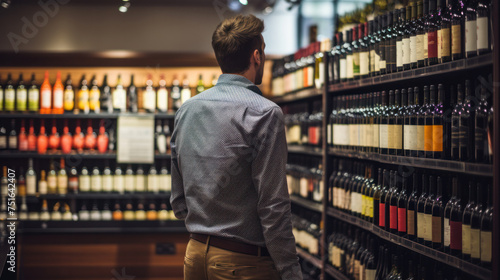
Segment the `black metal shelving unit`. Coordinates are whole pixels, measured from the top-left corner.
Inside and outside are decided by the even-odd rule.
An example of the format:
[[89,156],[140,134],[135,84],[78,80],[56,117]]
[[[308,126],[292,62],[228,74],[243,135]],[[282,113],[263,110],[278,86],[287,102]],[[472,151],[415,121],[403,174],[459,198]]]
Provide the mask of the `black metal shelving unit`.
[[298,247],[297,248],[297,253],[299,256],[315,266],[320,269],[323,269],[323,263],[321,260],[314,256],[310,254],[306,251]]
[[291,195],[290,198],[291,202],[301,206],[310,210],[312,210],[317,212],[321,212],[323,211],[323,207],[321,203],[316,203],[306,199],[293,195]]

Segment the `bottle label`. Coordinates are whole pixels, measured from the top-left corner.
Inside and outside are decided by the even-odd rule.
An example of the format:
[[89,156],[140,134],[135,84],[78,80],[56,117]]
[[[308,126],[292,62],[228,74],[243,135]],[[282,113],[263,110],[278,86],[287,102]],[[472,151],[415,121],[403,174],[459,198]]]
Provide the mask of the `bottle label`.
[[367,200],[368,200],[367,204],[368,214],[367,212],[368,217],[372,218],[374,217],[374,213],[373,204],[374,202],[372,197],[368,197]]
[[481,231],[481,241],[480,239],[481,245],[481,261],[483,262],[490,263],[492,259],[492,232],[490,231]]
[[397,206],[390,206],[390,228],[393,229],[398,229],[398,210]]
[[[89,93],[88,89],[84,88],[86,89],[81,89],[78,94],[78,109],[83,110],[85,111],[89,109]],[[115,97],[113,94],[113,102],[115,102]]]
[[386,224],[385,219],[385,203],[379,203],[379,226],[381,227],[385,227]]
[[88,176],[84,176],[80,175],[80,191],[85,192],[91,191],[90,190],[90,177]]
[[95,111],[100,109],[100,101],[99,103],[100,95],[100,90],[97,88],[92,88],[89,93],[90,97],[89,104],[90,111],[91,110]]
[[3,89],[0,89],[0,110],[1,112],[4,108],[4,93]]
[[472,229],[472,227],[470,231],[471,249],[471,257],[474,259],[480,259],[480,249],[481,244],[480,240],[481,236],[480,233],[480,229]]
[[[463,118],[460,118],[459,135],[459,146],[460,148],[465,147],[467,147],[469,139],[469,127],[467,123],[467,119]],[[469,147],[470,150],[473,147]]]
[[465,51],[468,52],[476,52],[477,50],[477,27],[476,20],[467,20],[465,24]]
[[[416,37],[416,51],[415,53],[418,61],[422,61],[425,59],[424,54],[424,40],[425,34],[418,34]],[[414,52],[412,47],[412,49],[412,55]]]
[[17,136],[9,136],[9,149],[17,149],[18,140]]
[[114,185],[114,191],[118,192],[119,193],[123,193],[124,191],[124,184],[125,184],[123,175],[115,175],[114,178],[113,187]]
[[26,176],[26,189],[27,195],[36,195],[36,176],[32,175],[30,176]]
[[327,125],[327,144],[330,145],[333,143],[332,138],[332,125],[333,124],[329,123]]
[[406,232],[406,227],[407,223],[406,218],[407,220],[406,213],[406,208],[398,208],[398,216],[397,214],[398,220],[398,231],[403,233]]
[[380,71],[380,63],[381,61],[379,53],[375,52],[375,61],[374,63],[375,71],[378,72]]
[[429,44],[428,46],[429,38],[428,33],[425,33],[424,36],[423,45],[424,55],[424,59],[427,59],[429,57],[428,54]]
[[164,112],[167,111],[168,107],[168,93],[167,89],[163,88],[159,88],[157,92],[157,107],[159,110]]
[[[191,89],[189,88],[183,88],[181,91],[181,104],[185,103],[190,97],[191,99]],[[311,73],[311,78],[310,80],[312,81],[312,77],[313,73]],[[312,82],[311,83],[307,85],[310,86],[312,86]]]
[[17,99],[16,104],[17,110],[22,111],[26,111],[27,107],[27,90],[25,89],[18,89],[17,92]]
[[410,64],[411,60],[411,43],[410,38],[404,38],[403,40],[402,51],[402,55],[403,65]]
[[5,110],[10,111],[14,111],[15,107],[15,91],[12,87],[12,89],[9,88],[5,90]]
[[[441,30],[442,35],[441,40],[442,40],[441,49],[441,57],[447,57],[451,55],[451,32],[450,28],[446,28]],[[459,35],[460,37],[460,32]]]
[[143,99],[143,105],[144,109],[151,111],[154,111],[156,106],[155,102],[156,100],[155,93],[153,89],[148,89],[144,92]]
[[445,247],[449,247],[450,245],[450,222],[448,218],[444,218],[443,222],[444,234],[444,245]]
[[[120,87],[114,90],[112,98],[113,102],[113,107],[114,109],[118,109],[124,111],[125,111],[126,107],[126,93],[124,89]],[[88,97],[88,90],[87,92],[87,99]]]
[[439,243],[439,245],[442,241],[441,239],[442,233],[442,228],[441,217],[433,216],[432,217],[432,242],[435,243]]
[[389,131],[388,130],[388,125],[382,124],[380,125],[379,126],[379,138],[380,148],[388,148],[388,140],[389,142],[388,135]]
[[432,151],[437,152],[442,152],[443,150],[443,126],[441,125],[433,125],[432,128]]
[[57,176],[57,180],[58,188],[60,194],[64,194],[67,193],[68,181],[68,177],[66,176]]
[[353,70],[354,76],[356,76],[360,74],[360,55],[359,53],[355,53],[352,55],[353,63]]
[[442,58],[443,44],[443,29],[439,29],[437,32],[437,58],[440,59]]
[[55,176],[48,176],[47,179],[47,183],[48,189],[50,193],[54,193],[56,192],[57,184],[57,177]]
[[424,217],[424,213],[418,212],[417,213],[417,234],[418,238],[424,239],[426,232]]
[[346,79],[347,77],[347,62],[345,58],[341,59],[340,60],[339,66],[340,74],[340,79]]
[[402,149],[402,144],[403,140],[402,129],[403,129],[402,125],[392,125],[393,127],[393,148],[396,149]]
[[459,24],[452,26],[452,40],[451,44],[452,48],[452,54],[461,54],[462,51],[461,46],[461,25]]
[[74,93],[73,89],[66,89],[64,92],[64,110],[69,111],[74,109]]
[[368,75],[369,73],[369,53],[367,52],[362,52],[359,54],[360,62],[360,69],[359,71],[360,75]]
[[395,147],[395,141],[396,143],[395,136],[395,125],[387,125],[388,130],[387,137],[387,142],[388,140],[387,147],[390,149],[394,149]]
[[[391,38],[389,47],[387,48],[386,49],[386,58],[391,67],[395,66],[396,65],[397,53],[397,45],[396,38],[394,37],[392,38]],[[389,51],[389,55],[387,55],[387,51]]]
[[366,269],[364,274],[365,276],[364,280],[375,280],[376,274],[376,270],[374,269]]
[[413,210],[408,210],[407,213],[407,230],[409,235],[415,235],[415,211]]
[[61,89],[57,89],[55,90],[54,91],[54,102],[53,107],[57,109],[62,108],[63,108],[63,96],[64,98],[63,90]]
[[462,223],[460,222],[450,221],[450,248],[453,250],[462,250]]
[[396,44],[396,66],[399,67],[403,67],[403,57],[404,53],[403,48],[403,41],[397,41]]
[[424,214],[424,220],[425,226],[424,224],[425,232],[424,240],[428,241],[432,241],[432,229],[433,231],[432,224],[432,215],[430,214]]
[[471,253],[471,229],[470,225],[468,225],[462,224],[462,253],[468,255],[472,254]]
[[417,143],[416,150],[423,151],[424,151],[425,147],[425,126],[423,125],[417,125],[417,135],[416,133]]
[[375,50],[371,50],[370,52],[369,59],[370,65],[369,72],[372,73],[376,71],[376,66],[375,68],[376,62],[376,54]]
[[106,192],[111,192],[113,189],[113,176],[111,175],[103,175],[102,178],[102,190]]
[[101,192],[102,190],[102,177],[99,175],[93,175],[91,178],[91,190],[95,192]]
[[424,150],[427,151],[432,151],[433,145],[433,126],[431,125],[425,125],[424,128]]
[[437,58],[438,56],[438,34],[437,36],[438,32],[436,31],[430,31],[432,32],[428,32],[428,54],[428,58]]
[[148,175],[148,186],[147,184],[148,191],[156,193],[159,191],[158,180],[158,176],[156,175]]
[[[417,126],[415,125],[404,126],[407,127],[408,127],[408,131],[409,137],[408,142],[409,150],[416,150],[417,148],[418,135],[417,132]],[[406,141],[406,138],[405,139]]]
[[28,109],[31,111],[38,111],[39,109],[39,90],[37,89],[29,89],[28,94]]
[[480,50],[485,50],[489,49],[488,41],[488,17],[478,17],[477,20],[477,49]]
[[348,54],[346,60],[346,78],[348,79],[352,79],[354,77],[353,62],[353,56],[352,54]]
[[78,190],[78,177],[74,176],[76,177],[70,177],[68,181],[68,186],[69,190],[71,190],[73,192],[77,192]]
[[410,62],[412,63],[416,63],[418,59],[418,53],[417,55],[418,50],[417,45],[417,36],[411,36],[410,39],[410,46],[409,50],[410,56]]

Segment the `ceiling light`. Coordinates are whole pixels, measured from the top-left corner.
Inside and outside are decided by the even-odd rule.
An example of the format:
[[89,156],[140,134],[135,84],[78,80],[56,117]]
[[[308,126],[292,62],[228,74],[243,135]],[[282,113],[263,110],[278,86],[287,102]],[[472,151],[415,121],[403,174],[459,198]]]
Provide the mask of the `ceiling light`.
[[267,15],[273,12],[273,8],[270,6],[266,7],[263,11],[263,14],[266,15]]
[[11,3],[11,1],[9,0],[2,0],[0,6],[1,4],[1,7],[5,8],[9,8]]
[[129,7],[130,7],[131,4],[130,3],[128,0],[123,0],[123,2],[121,6],[119,7],[119,11],[123,13],[127,12]]
[[248,0],[239,0],[239,2],[243,5],[248,5]]

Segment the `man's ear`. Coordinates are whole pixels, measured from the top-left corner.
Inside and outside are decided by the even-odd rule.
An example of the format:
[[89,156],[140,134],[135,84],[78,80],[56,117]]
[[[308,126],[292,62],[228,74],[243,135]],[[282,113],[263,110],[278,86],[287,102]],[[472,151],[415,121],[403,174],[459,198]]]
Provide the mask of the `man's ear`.
[[253,57],[255,61],[256,64],[260,64],[261,62],[261,55],[259,50],[257,49],[255,49],[253,53]]

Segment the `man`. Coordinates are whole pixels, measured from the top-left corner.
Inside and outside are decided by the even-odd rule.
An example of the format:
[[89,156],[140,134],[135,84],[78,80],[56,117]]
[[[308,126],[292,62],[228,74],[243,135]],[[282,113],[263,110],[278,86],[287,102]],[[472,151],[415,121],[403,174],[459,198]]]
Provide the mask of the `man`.
[[172,185],[171,204],[177,218],[184,220],[191,237],[185,254],[184,277],[189,280],[224,279],[280,279],[293,280],[302,278],[295,247],[295,240],[292,234],[290,204],[285,175],[287,152],[282,111],[276,104],[264,98],[256,85],[262,82],[265,57],[264,50],[265,44],[261,34],[264,28],[263,22],[254,16],[240,16],[225,20],[219,24],[212,36],[212,45],[219,65],[223,73],[219,78],[216,86],[188,100],[177,112],[171,141],[172,157]]

